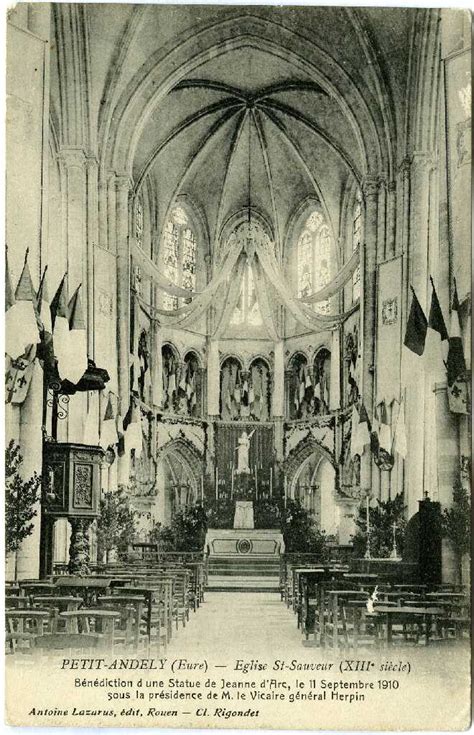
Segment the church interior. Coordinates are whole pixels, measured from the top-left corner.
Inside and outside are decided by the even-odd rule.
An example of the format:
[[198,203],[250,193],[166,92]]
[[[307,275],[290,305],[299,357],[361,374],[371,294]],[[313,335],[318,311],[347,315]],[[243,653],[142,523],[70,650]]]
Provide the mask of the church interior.
[[443,627],[443,637],[465,636],[469,543],[461,536],[470,494],[470,214],[471,30],[467,11],[403,8],[217,6],[19,3],[9,11],[7,36],[6,265],[6,426],[8,503],[21,485],[27,522],[18,530],[7,511],[7,579],[12,588],[73,589],[75,579],[137,578],[158,568],[177,579],[175,612],[181,622],[211,594],[269,592],[291,605],[306,636],[330,636],[324,620],[301,603],[319,573],[344,574],[348,589],[372,590],[371,584],[418,585],[418,594],[451,594],[457,620]]

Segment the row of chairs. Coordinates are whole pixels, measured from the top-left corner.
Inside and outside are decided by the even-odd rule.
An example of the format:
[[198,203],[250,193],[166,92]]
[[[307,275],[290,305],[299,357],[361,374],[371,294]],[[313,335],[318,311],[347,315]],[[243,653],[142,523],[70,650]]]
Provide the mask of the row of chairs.
[[174,632],[189,621],[190,611],[196,611],[204,599],[204,579],[203,563],[191,562],[191,566],[176,561],[158,565],[150,561],[111,565],[99,574],[83,579],[62,575],[45,580],[26,580],[18,585],[7,586],[6,597],[7,651],[15,652],[47,647],[53,648],[82,647],[99,645],[110,651],[121,648],[158,653],[169,644]]
[[428,591],[425,585],[384,583],[382,578],[378,583],[372,579],[363,580],[363,575],[352,575],[361,579],[350,579],[351,575],[343,573],[332,579],[326,578],[312,584],[304,579],[298,590],[293,589],[293,606],[297,624],[309,645],[356,648],[367,645],[379,646],[439,641],[460,640],[469,634],[469,598],[465,591],[460,591],[451,585],[440,585]]

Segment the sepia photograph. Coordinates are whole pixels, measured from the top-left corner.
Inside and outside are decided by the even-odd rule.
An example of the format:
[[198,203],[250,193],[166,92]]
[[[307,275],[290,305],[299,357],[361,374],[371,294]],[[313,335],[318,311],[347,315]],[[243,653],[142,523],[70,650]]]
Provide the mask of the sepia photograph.
[[471,448],[471,12],[462,8],[122,3],[17,2],[6,13],[5,242],[5,720],[10,726],[312,730],[463,730],[471,724],[470,632]]

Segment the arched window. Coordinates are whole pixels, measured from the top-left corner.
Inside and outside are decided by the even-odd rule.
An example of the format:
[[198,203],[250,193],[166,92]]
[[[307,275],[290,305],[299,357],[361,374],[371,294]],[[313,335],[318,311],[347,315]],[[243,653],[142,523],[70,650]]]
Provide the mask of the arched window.
[[[229,321],[230,326],[262,327],[263,321],[258,299],[258,292],[254,277],[254,272],[248,259],[243,272],[242,282],[236,305]],[[246,221],[239,223],[231,233],[226,242],[222,252],[227,252],[230,244],[241,241],[246,249],[249,242],[253,242],[257,247],[264,247],[267,251],[274,252],[274,245],[264,228],[256,218],[251,218],[250,222]]]
[[[354,251],[358,246],[361,251],[362,243],[362,205],[360,191],[357,195],[353,213],[352,228],[352,251]],[[360,280],[361,276],[360,269],[360,263],[355,270],[352,277],[352,300],[355,301],[360,298]]]
[[[297,284],[298,294],[300,298],[322,289],[330,281],[330,262],[332,246],[332,240],[329,227],[322,213],[315,209],[304,222],[303,229],[298,239],[297,252]],[[329,313],[329,299],[314,304],[315,310],[321,313]]]
[[[190,291],[195,290],[196,280],[197,238],[191,221],[184,209],[177,205],[172,211],[165,226],[162,254],[164,275],[175,285]],[[163,294],[163,308],[173,310],[178,308],[178,297],[170,294]]]
[[261,326],[263,323],[256,292],[253,274],[251,266],[247,262],[242,279],[242,285],[238,301],[230,320],[230,325],[238,326],[247,324],[253,326]]

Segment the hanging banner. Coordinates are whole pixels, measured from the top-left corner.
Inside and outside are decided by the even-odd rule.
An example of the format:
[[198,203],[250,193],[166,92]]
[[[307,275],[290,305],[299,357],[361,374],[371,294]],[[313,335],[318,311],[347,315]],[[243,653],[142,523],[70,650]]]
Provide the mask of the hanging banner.
[[452,255],[453,261],[453,275],[456,279],[460,303],[471,291],[471,273],[466,264],[470,262],[471,254],[471,217],[467,214],[471,212],[471,61],[471,53],[468,49],[462,53],[454,55],[445,60],[445,93],[447,141],[448,190]]
[[376,405],[384,400],[388,406],[393,399],[400,400],[400,366],[401,332],[401,295],[402,273],[402,259],[400,255],[390,260],[379,264],[377,278],[377,322],[376,387]]

